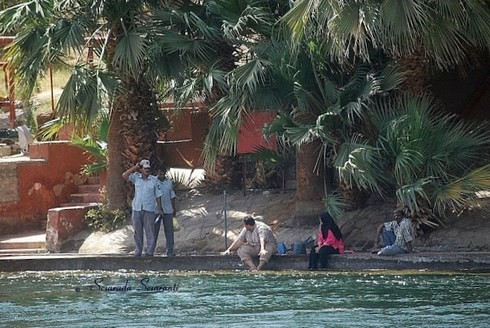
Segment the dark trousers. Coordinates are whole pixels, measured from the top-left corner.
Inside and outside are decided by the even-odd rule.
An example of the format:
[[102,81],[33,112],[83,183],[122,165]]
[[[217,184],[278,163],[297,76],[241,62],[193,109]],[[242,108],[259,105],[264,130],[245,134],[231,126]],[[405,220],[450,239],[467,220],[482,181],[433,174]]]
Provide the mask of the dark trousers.
[[322,246],[319,251],[317,254],[315,250],[316,246],[314,246],[311,250],[309,260],[309,269],[317,269],[318,267],[318,261],[320,261],[320,268],[325,268],[327,267],[328,257],[329,254],[339,254],[338,250],[330,246]]
[[164,214],[162,219],[156,223],[155,224],[154,228],[155,234],[155,246],[157,243],[157,241],[160,230],[160,221],[162,221],[162,224],[164,228],[164,232],[166,240],[166,254],[170,256],[174,254],[174,241],[173,218],[173,214]]
[[382,233],[381,235],[383,247],[394,245],[396,238],[396,236],[394,232],[393,231],[389,231],[387,230],[383,227]]

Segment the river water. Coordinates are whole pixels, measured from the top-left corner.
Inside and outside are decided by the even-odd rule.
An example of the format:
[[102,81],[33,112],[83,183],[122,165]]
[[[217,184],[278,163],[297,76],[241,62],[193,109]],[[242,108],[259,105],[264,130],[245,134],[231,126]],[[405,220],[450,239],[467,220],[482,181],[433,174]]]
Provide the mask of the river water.
[[233,272],[97,272],[64,271],[52,272],[0,273],[0,327],[211,327],[437,327],[490,327],[490,274],[462,274],[415,272],[373,272],[351,273],[313,272],[275,272],[253,273],[241,271]]

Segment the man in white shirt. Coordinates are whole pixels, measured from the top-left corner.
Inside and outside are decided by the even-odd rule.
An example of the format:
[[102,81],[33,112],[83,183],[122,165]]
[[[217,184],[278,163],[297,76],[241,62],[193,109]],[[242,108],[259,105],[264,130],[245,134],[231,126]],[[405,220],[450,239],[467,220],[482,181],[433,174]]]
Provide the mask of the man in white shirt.
[[[236,250],[242,262],[252,271],[259,270],[270,260],[271,256],[275,254],[277,249],[277,240],[271,228],[267,224],[255,220],[252,216],[248,216],[243,219],[244,226],[236,240],[231,245],[227,250],[221,253],[223,255],[227,255]],[[259,264],[256,266],[252,258],[258,256],[259,256]]]
[[134,230],[135,251],[133,256],[141,256],[143,251],[143,239],[145,234],[147,243],[144,256],[153,256],[156,244],[154,228],[155,212],[161,212],[161,192],[158,183],[158,179],[150,174],[150,164],[149,160],[144,159],[123,173],[122,177],[135,185],[135,193],[132,202],[132,222]]

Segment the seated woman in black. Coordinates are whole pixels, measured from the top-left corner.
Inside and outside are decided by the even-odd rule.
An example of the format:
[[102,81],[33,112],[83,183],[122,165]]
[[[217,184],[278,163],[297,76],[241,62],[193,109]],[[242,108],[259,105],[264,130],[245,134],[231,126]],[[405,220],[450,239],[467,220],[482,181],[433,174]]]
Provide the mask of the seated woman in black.
[[309,270],[316,270],[318,267],[318,260],[320,260],[320,268],[326,268],[328,258],[328,254],[340,254],[344,253],[344,247],[342,235],[340,230],[329,213],[325,212],[320,214],[320,225],[319,225],[317,241],[316,245],[311,249],[309,261]]

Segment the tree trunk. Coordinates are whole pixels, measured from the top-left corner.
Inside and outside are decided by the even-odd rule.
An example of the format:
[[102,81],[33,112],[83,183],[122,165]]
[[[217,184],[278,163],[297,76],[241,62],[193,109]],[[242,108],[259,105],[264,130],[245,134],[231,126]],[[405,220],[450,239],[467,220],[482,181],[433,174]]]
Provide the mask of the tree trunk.
[[427,87],[425,83],[427,72],[427,58],[425,54],[425,50],[421,47],[406,57],[402,57],[397,59],[398,64],[402,67],[406,75],[406,79],[401,86],[401,91],[404,93],[419,94],[424,93],[428,91]]
[[316,165],[319,157],[319,152],[321,148],[321,143],[318,139],[313,142],[301,145],[296,154],[296,182],[297,186],[296,195],[296,204],[295,217],[299,219],[316,218],[324,209],[325,182],[324,175],[325,172],[323,160],[320,160],[318,167]]
[[126,201],[125,182],[122,177],[124,170],[122,153],[124,149],[123,139],[121,137],[121,109],[116,109],[117,103],[116,100],[114,109],[111,114],[108,136],[108,156],[107,177],[106,186],[107,198],[109,202],[109,207],[112,209],[122,209],[126,208]]
[[114,102],[109,133],[109,143],[108,154],[109,158],[107,180],[107,196],[112,209],[118,208],[123,209],[130,205],[134,192],[133,188],[122,178],[122,173],[143,159],[149,159],[153,170],[158,162],[156,154],[158,122],[162,115],[154,94],[148,84],[144,81],[132,81],[125,82],[124,92],[119,95]]

